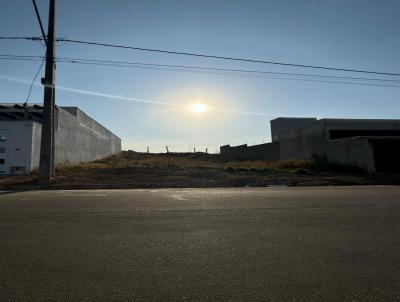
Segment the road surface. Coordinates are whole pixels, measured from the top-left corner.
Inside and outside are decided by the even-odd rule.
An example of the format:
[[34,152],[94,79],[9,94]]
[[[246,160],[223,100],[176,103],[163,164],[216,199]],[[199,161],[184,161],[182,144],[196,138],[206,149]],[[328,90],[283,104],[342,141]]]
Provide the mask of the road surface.
[[204,189],[118,190],[5,192],[0,194],[0,301],[326,301],[400,301],[400,187],[383,187],[323,187]]

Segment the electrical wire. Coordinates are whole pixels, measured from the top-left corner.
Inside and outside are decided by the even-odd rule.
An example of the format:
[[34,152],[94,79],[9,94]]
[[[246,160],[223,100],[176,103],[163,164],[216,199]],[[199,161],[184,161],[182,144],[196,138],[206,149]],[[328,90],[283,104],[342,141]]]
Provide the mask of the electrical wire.
[[[225,69],[215,70],[212,68],[209,70],[204,67],[200,70],[192,69],[192,67],[186,66],[186,68],[179,68],[178,66],[170,65],[173,67],[166,67],[165,64],[132,63],[128,65],[94,62],[81,61],[77,59],[72,60],[58,59],[57,62],[62,63],[71,63],[87,65],[104,66],[114,67],[152,69],[164,71],[172,71],[196,73],[204,73],[222,75],[242,77],[252,77],[295,81],[314,82],[327,83],[351,85],[371,86],[382,87],[389,87],[400,88],[400,85],[383,84],[373,83],[358,82],[331,80],[323,80],[316,78],[294,78],[278,76],[272,76],[275,75],[291,75],[295,76],[300,74],[280,73],[257,71],[263,74],[246,73],[249,72],[258,72],[256,71],[248,71],[244,70],[241,72],[246,72],[245,74],[239,73],[235,70]],[[400,81],[387,79],[365,78],[357,78],[345,77],[353,80],[378,81],[383,82],[388,81],[393,84],[400,83]],[[37,62],[39,58],[8,58],[0,57],[0,59],[24,60]],[[317,77],[320,75],[313,75],[303,74],[303,77],[311,76],[313,77]],[[322,75],[322,77],[326,77],[340,78],[340,77]]]
[[41,70],[45,60],[45,58],[44,56],[39,67],[33,79],[28,92],[26,99],[25,104],[29,104],[28,103],[31,93],[33,86]]
[[46,45],[47,48],[48,46],[48,44],[46,36],[43,25],[41,20],[40,13],[39,13],[37,5],[35,0],[32,0],[36,15],[41,31],[43,39]]
[[[358,73],[371,74],[391,76],[399,76],[400,78],[400,73],[394,73],[378,71],[373,71],[360,69],[346,68],[333,67],[313,65],[291,63],[272,61],[261,60],[255,59],[224,56],[213,55],[207,54],[176,51],[161,49],[156,49],[139,47],[116,44],[97,42],[78,40],[63,38],[57,38],[56,41],[59,42],[66,42],[85,45],[99,46],[134,50],[160,53],[178,55],[190,56],[206,58],[225,60],[246,62],[251,63],[256,63],[276,65],[290,67],[307,68],[325,70]],[[0,39],[17,40],[44,40],[40,37],[0,37]]]
[[[226,75],[230,75],[233,73],[237,76],[261,77],[280,79],[297,80],[306,80],[302,79],[269,77],[264,75],[306,77],[327,79],[342,80],[384,82],[389,83],[400,84],[400,80],[377,78],[355,77],[325,75],[298,73],[276,72],[255,70],[235,69],[219,68],[195,66],[183,65],[157,64],[151,63],[132,62],[122,61],[101,60],[59,57],[55,61],[63,63],[72,63],[89,65],[136,68],[148,68],[162,70],[184,71],[193,72],[200,72]],[[39,56],[13,55],[0,55],[0,59],[33,60],[39,60],[44,57]],[[323,81],[329,83],[329,82],[343,84],[358,84],[363,85],[366,83],[353,82]],[[397,85],[387,85],[390,87],[397,87]],[[321,80],[312,80],[316,82]]]
[[20,36],[0,36],[0,40],[30,40],[35,41],[44,39],[41,37],[36,37]]
[[81,44],[109,47],[135,50],[161,53],[179,55],[191,56],[207,58],[227,60],[236,61],[240,61],[254,63],[268,64],[285,66],[305,68],[321,69],[325,70],[338,71],[350,72],[361,73],[374,74],[394,76],[400,76],[400,73],[391,73],[385,72],[364,70],[345,68],[330,67],[313,65],[299,64],[289,63],[270,61],[242,58],[223,56],[212,55],[197,53],[184,52],[167,50],[159,49],[154,49],[138,47],[106,43],[86,41],[61,38],[56,41],[60,41]]
[[[87,65],[106,66],[135,68],[152,69],[171,71],[203,73],[207,73],[223,75],[230,75],[242,77],[256,77],[263,78],[284,80],[299,81],[311,82],[330,83],[337,84],[358,85],[367,86],[390,87],[400,88],[400,85],[381,84],[371,83],[356,82],[327,80],[311,79],[293,78],[273,76],[252,74],[246,74],[221,72],[202,70],[183,69],[175,68],[162,67],[150,66],[141,66],[143,65],[133,66],[134,65],[127,66],[111,64],[103,63],[97,63],[74,61],[57,61],[63,63],[73,63]],[[376,78],[372,80],[377,80]]]
[[91,59],[71,58],[67,58],[61,57],[57,59],[60,62],[83,63],[92,63],[95,65],[107,65],[120,67],[139,66],[159,67],[188,69],[203,70],[211,71],[234,72],[242,73],[263,74],[280,75],[312,77],[338,79],[355,80],[378,81],[400,83],[400,80],[390,79],[357,77],[339,76],[327,75],[313,74],[297,73],[279,72],[265,71],[255,70],[237,69],[221,68],[207,67],[184,65],[156,64],[152,63],[131,62],[123,61],[97,60]]

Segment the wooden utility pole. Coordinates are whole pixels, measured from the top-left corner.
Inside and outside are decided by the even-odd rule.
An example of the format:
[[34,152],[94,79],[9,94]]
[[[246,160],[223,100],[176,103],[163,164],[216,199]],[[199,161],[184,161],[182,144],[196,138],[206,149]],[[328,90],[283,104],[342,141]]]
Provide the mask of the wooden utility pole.
[[54,158],[54,147],[55,143],[54,126],[55,100],[55,0],[50,0],[48,26],[46,59],[45,77],[41,79],[44,86],[43,122],[42,125],[41,146],[39,170],[39,181],[44,184],[52,183],[55,175]]

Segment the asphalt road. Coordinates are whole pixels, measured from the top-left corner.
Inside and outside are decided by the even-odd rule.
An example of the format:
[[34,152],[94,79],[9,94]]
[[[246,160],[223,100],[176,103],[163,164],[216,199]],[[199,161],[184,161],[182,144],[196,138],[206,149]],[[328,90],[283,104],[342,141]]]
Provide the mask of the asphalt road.
[[193,189],[64,191],[0,192],[0,301],[400,301],[400,187],[338,187],[298,188]]

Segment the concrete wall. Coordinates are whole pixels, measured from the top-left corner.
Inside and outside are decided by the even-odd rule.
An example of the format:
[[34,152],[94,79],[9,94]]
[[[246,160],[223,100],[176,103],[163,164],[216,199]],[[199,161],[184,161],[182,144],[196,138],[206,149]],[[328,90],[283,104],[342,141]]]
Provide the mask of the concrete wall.
[[400,120],[380,119],[323,119],[325,123],[326,130],[373,130],[371,129],[380,130],[400,130]]
[[[59,107],[56,112],[55,119],[55,164],[76,164],[91,161],[113,155],[121,152],[121,139],[76,107]],[[41,123],[31,120],[25,120],[23,114],[20,112],[9,113],[15,109],[7,109],[0,118],[0,136],[7,138],[0,141],[0,174],[15,174],[30,173],[33,169],[37,169],[39,165],[41,142],[41,135],[42,127]],[[40,109],[35,109],[36,114],[42,113]]]
[[[280,146],[280,159],[312,159],[313,155],[320,156],[325,156],[328,160],[332,162],[361,168],[371,172],[375,171],[374,155],[372,146],[368,139],[370,132],[374,134],[388,136],[394,134],[389,131],[400,131],[400,120],[384,120],[362,119],[323,119],[308,123],[284,130],[280,131],[278,135]],[[336,139],[331,139],[330,132],[339,130],[352,131],[351,135],[360,131],[360,136],[356,136]]]
[[322,156],[327,152],[325,124],[324,120],[320,120],[305,124],[298,127],[292,128],[279,132],[280,155],[280,159],[284,160],[289,159],[312,159],[313,155]]
[[38,169],[39,167],[40,158],[41,140],[42,124],[38,123],[34,122],[36,123],[33,123],[32,136],[31,158],[31,167],[30,165],[31,170]]
[[233,160],[275,160],[279,159],[279,143],[273,142],[274,143],[269,143],[251,146],[243,145],[232,147],[228,145],[220,147],[220,152],[222,160],[228,161]]
[[246,152],[247,156],[247,160],[275,160],[279,159],[279,143],[277,142],[271,142],[273,143],[268,143],[251,146],[248,147]]
[[280,117],[270,121],[272,142],[273,141],[274,142],[279,140],[279,134],[281,131],[305,124],[316,120],[316,118],[308,118],[284,117]]
[[[82,162],[86,162],[102,158],[121,152],[121,140],[115,135],[77,108],[70,108],[70,110],[65,110],[58,108],[56,115],[55,129],[56,131],[56,144],[55,160],[56,164],[77,164]],[[22,121],[0,121],[0,135],[6,137],[6,153],[0,155],[0,159],[5,158],[5,164],[0,166],[0,174],[21,173],[18,171],[14,171],[16,167],[25,167],[25,172],[29,173],[33,170],[39,167],[42,125],[37,122],[20,120]]]
[[326,156],[329,162],[336,163],[351,166],[358,167],[365,170],[369,172],[374,172],[375,168],[374,155],[372,146],[368,138],[360,137],[355,137],[351,138],[346,138],[342,139],[332,140],[328,142],[328,149],[326,153]]
[[58,108],[57,118],[56,137],[56,155],[55,160],[56,164],[76,164],[91,161],[113,155],[121,152],[121,140],[117,136],[87,115],[87,114],[75,107]]
[[229,145],[225,145],[220,147],[220,151],[221,159],[226,161],[241,160],[245,160],[245,153],[247,149],[247,144],[243,144],[245,145],[241,145],[232,147]]
[[226,160],[254,160],[261,159],[268,160],[279,159],[283,160],[290,159],[312,159],[314,156],[325,157],[331,162],[361,168],[371,172],[375,171],[375,166],[374,151],[371,140],[388,139],[400,139],[400,120],[356,119],[325,119],[317,120],[314,118],[279,118],[271,121],[271,132],[274,142],[272,143],[248,147],[246,145],[231,147],[229,145],[221,147],[221,157]]

